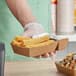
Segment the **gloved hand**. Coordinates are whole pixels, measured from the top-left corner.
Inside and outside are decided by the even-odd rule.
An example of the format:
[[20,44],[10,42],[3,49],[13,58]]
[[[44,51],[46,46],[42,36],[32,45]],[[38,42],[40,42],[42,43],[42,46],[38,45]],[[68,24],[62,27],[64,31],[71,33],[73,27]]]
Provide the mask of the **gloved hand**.
[[[47,34],[41,24],[37,23],[28,23],[30,24],[26,24],[24,28],[24,31],[23,36],[34,38],[39,37],[42,35],[49,35],[48,32]],[[48,54],[47,52],[46,54],[39,56],[35,56],[39,58],[40,57],[48,57],[52,54],[50,53]]]
[[24,31],[23,36],[25,36],[33,38],[42,34],[46,34],[45,35],[49,33],[46,33],[44,29],[41,24],[37,23],[28,23],[30,24],[26,24],[24,28]]

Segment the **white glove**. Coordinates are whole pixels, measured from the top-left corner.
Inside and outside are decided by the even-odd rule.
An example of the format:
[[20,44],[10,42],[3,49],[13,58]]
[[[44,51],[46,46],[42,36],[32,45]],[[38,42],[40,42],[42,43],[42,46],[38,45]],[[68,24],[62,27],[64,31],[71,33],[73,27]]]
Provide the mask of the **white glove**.
[[25,36],[33,38],[43,35],[49,35],[48,32],[47,34],[41,24],[37,23],[33,22],[35,23],[29,23],[25,25],[24,30],[23,36]]
[[[46,35],[50,36],[49,35],[49,34],[45,32],[45,31],[41,24],[37,23],[29,23],[25,25],[24,30],[23,36],[34,38],[40,37]],[[48,57],[50,55],[47,53],[42,56],[36,56],[40,58],[41,57]]]

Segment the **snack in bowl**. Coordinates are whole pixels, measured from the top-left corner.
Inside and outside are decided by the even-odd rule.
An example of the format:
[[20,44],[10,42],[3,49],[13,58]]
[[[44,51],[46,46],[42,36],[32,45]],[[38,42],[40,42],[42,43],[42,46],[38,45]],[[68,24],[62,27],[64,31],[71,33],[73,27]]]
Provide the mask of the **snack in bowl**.
[[56,66],[59,72],[60,72],[66,75],[71,76],[76,76],[76,53],[69,53],[64,59],[58,62],[56,62]]

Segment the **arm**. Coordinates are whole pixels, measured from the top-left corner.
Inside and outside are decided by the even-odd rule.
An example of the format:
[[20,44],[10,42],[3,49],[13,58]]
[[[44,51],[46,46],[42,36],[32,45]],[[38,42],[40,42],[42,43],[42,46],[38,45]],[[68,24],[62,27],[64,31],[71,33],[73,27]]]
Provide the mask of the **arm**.
[[[43,34],[47,34],[41,24],[38,23],[33,15],[29,6],[27,2],[27,0],[7,0],[7,2],[8,6],[14,15],[22,25],[24,27],[24,31],[23,36],[34,37],[38,36],[39,35],[45,33]],[[42,56],[47,57],[48,57],[49,54],[48,53]]]
[[25,25],[31,22],[36,22],[36,20],[32,13],[32,12],[27,2],[27,0],[21,0],[23,1],[19,0],[6,0],[8,5],[8,6],[14,15],[23,26],[24,28],[24,24]]
[[44,29],[41,24],[38,23],[32,13],[32,11],[29,6],[27,0],[21,0],[23,1],[19,0],[6,0],[8,5],[8,6],[14,15],[17,19],[22,25],[24,27],[24,31],[23,36],[27,36],[32,37],[39,34],[45,33]]

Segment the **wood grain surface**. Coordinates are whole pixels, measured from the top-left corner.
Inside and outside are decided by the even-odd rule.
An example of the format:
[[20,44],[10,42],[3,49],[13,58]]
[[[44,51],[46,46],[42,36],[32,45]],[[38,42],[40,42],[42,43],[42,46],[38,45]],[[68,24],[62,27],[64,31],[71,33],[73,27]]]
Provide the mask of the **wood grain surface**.
[[43,60],[41,61],[31,61],[23,62],[25,61],[21,62],[20,61],[16,62],[6,62],[5,65],[5,76],[65,76],[63,75],[58,72],[57,71],[55,66],[53,62],[49,61],[45,61]]

